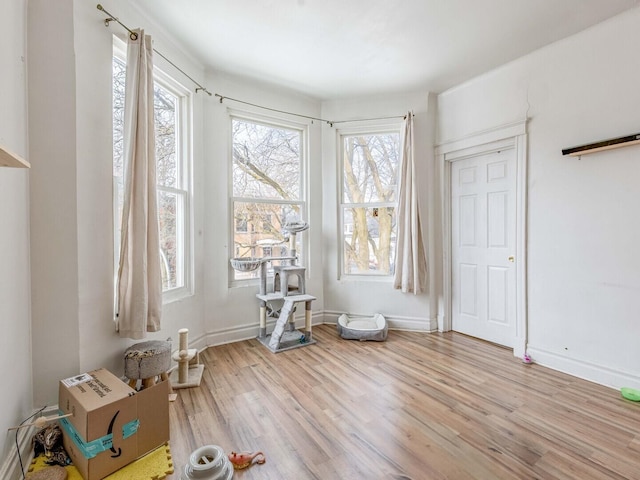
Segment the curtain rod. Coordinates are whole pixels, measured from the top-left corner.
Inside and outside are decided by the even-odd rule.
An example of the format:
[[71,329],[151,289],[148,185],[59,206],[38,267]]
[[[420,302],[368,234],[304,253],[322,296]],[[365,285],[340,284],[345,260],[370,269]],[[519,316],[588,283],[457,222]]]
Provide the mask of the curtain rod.
[[317,117],[294,113],[269,107],[267,107],[245,101],[229,97],[224,96],[216,93],[215,96],[219,98],[220,103],[223,103],[223,100],[228,100],[246,105],[249,105],[254,107],[271,111],[279,113],[287,114],[318,121],[325,122],[332,126],[335,122]]
[[406,119],[406,115],[400,115],[371,118],[347,120],[329,120],[317,117],[291,112],[277,109],[260,105],[237,99],[225,96],[215,93],[215,96],[219,98],[220,103],[223,103],[223,100],[228,100],[266,110],[285,114],[319,121],[324,122],[332,127],[335,124],[341,123],[358,122],[393,119]]
[[[153,51],[160,56],[180,72],[183,74],[197,86],[195,90],[196,94],[197,92],[202,91],[206,93],[210,96],[213,94],[210,92],[198,82],[164,55],[153,47]],[[97,9],[109,15],[109,18],[106,18],[104,22],[105,26],[108,27],[111,21],[115,21],[125,29],[129,32],[129,37],[133,40],[137,40],[138,34],[130,29],[125,25],[116,17],[107,11],[101,4],[97,4]]]
[[[342,120],[334,121],[292,112],[276,109],[225,96],[215,93],[215,96],[219,98],[221,104],[224,100],[228,100],[266,110],[318,121],[328,123],[332,128],[334,124],[342,123],[359,122],[393,119],[406,119],[406,115],[389,116],[383,117],[348,120]],[[126,26],[116,17],[107,11],[101,4],[97,4],[97,9],[110,16],[103,21],[107,28],[111,21],[115,21],[129,32],[130,40],[137,40],[138,34]],[[194,92],[202,91],[211,96],[213,95],[209,91],[159,51],[153,48],[153,51],[192,81],[197,87]]]

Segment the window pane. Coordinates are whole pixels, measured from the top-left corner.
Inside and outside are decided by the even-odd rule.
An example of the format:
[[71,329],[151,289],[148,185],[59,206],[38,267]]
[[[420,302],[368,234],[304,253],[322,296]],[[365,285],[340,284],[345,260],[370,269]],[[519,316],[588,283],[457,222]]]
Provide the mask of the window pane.
[[155,140],[156,146],[157,183],[159,186],[174,187],[178,186],[178,176],[179,172],[176,159],[177,147],[176,139],[177,111],[178,98],[156,83],[154,89]]
[[238,197],[244,197],[289,200],[296,200],[300,198],[301,159],[300,157],[301,133],[296,130],[258,124],[253,122],[236,119],[232,120],[233,149],[233,196]]
[[182,227],[179,220],[182,216],[182,207],[183,203],[179,195],[159,190],[158,193],[158,211],[160,238],[160,247],[163,291],[184,286],[183,278],[181,274],[182,270]]
[[343,137],[344,203],[387,202],[395,201],[397,177],[397,169],[399,162],[399,152],[400,136],[398,132],[392,133],[349,136]]
[[397,172],[400,156],[400,133],[396,132],[368,133],[342,136],[342,166],[343,174],[342,197],[343,229],[341,233],[343,245],[342,274],[373,275],[391,275],[394,270],[393,259],[395,255],[396,239],[396,213],[393,206],[396,199]]
[[366,208],[362,207],[344,208],[343,213],[344,238],[343,261],[345,274],[371,274],[390,275],[395,271],[391,260],[395,257],[396,239],[396,213],[393,207],[384,206]]
[[[287,204],[254,203],[242,202],[234,202],[234,222],[236,226],[242,225],[245,231],[236,229],[234,233],[234,257],[250,257],[289,256],[289,233],[283,230],[283,225],[292,219],[300,217],[300,205]],[[259,269],[248,272],[241,272],[235,271],[235,280],[243,279],[259,278],[260,274]],[[296,250],[297,256],[301,256],[301,235],[296,235]],[[278,260],[274,260],[268,267],[284,263]]]
[[126,68],[124,62],[114,56],[113,61],[113,140],[113,173],[114,177],[123,178],[123,132],[124,112],[125,82]]
[[245,233],[248,232],[248,227],[246,218],[236,218],[235,221],[236,228],[235,229],[236,232],[241,232]]
[[[167,90],[155,83],[154,90],[155,138],[156,146],[157,178],[157,185],[177,187],[179,183],[176,155],[177,149],[176,131],[178,98]],[[113,122],[114,144],[114,176],[122,177],[124,165],[123,154],[123,129],[125,90],[126,67],[123,61],[114,56],[113,61]]]

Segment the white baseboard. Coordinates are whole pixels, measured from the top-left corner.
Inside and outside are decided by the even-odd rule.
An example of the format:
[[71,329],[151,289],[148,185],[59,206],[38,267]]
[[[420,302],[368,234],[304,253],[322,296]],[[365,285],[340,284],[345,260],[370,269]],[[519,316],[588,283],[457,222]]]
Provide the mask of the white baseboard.
[[[438,325],[437,319],[431,319],[424,317],[406,317],[383,314],[388,324],[390,330],[397,330],[423,332],[432,332],[437,331]],[[325,311],[324,314],[324,323],[332,324],[336,324],[338,317],[345,312]],[[348,314],[357,317],[371,316],[370,315],[354,313],[353,312]]]
[[[20,461],[15,443],[15,436],[17,431],[18,446],[25,476],[33,459],[32,437],[36,432],[36,427],[30,426],[14,431],[9,432],[7,438],[11,445],[7,446],[8,453],[0,467],[0,479],[5,480],[21,480],[24,478],[20,468]],[[56,415],[58,411],[57,406],[51,406],[39,413],[34,419],[40,416],[49,416]],[[32,413],[37,413],[37,410]]]
[[207,346],[215,346],[246,340],[257,337],[259,328],[257,324],[248,324],[240,326],[228,328],[209,333],[204,336],[204,340]]
[[[203,341],[206,346],[213,346],[220,345],[256,338],[259,333],[259,323],[250,323],[234,327],[228,328],[209,333],[203,337]],[[323,314],[320,312],[314,312],[312,316],[312,325],[316,325],[324,323]],[[304,313],[295,316],[295,322],[296,328],[300,328],[304,327]],[[276,319],[272,318],[267,318],[267,331],[270,332],[275,326]]]
[[[247,340],[257,337],[259,332],[259,325],[256,323],[246,323],[246,324],[215,331],[202,336],[197,345],[190,342],[190,346],[201,350],[209,346],[220,345]],[[394,316],[389,316],[385,315],[390,330],[402,330],[414,332],[435,332],[438,328],[438,323],[437,319]],[[312,325],[332,324],[336,324],[339,316],[345,312],[334,312],[325,310],[324,312],[314,312],[311,321]],[[296,315],[296,327],[300,328],[304,327],[304,314]],[[270,317],[267,321],[267,331],[271,331],[275,325],[276,320]],[[364,315],[352,314],[356,316],[366,316]]]
[[582,379],[616,389],[623,387],[628,387],[640,389],[640,376],[627,372],[616,370],[600,365],[574,359],[552,352],[529,345],[527,351],[535,363]]
[[[197,344],[190,342],[190,346],[201,350],[209,346],[215,346],[249,339],[256,338],[259,332],[259,325],[255,323],[248,323],[243,325],[228,328],[209,333],[199,338]],[[424,332],[432,332],[437,330],[437,319],[394,316],[389,316],[385,315],[390,330],[398,330]],[[322,311],[324,312],[314,312],[312,318],[312,325],[327,324],[337,324],[337,318],[344,312]],[[296,315],[296,327],[301,329],[304,325],[304,314]],[[271,331],[275,325],[275,319],[269,318],[267,321],[267,331]],[[352,314],[356,316],[366,316],[364,315]]]
[[[20,463],[15,443],[15,436],[16,432],[12,432],[7,438],[11,445],[8,449],[9,452],[0,468],[0,478],[8,480],[22,480],[23,478],[20,468]],[[31,427],[27,427],[17,431],[18,439],[18,446],[25,471],[25,475],[31,462],[33,454],[31,447],[31,439],[36,430]]]

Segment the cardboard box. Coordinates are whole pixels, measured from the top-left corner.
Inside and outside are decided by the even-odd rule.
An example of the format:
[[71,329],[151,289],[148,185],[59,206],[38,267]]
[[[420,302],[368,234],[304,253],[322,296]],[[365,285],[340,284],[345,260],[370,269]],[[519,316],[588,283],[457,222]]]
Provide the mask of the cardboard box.
[[63,416],[71,412],[72,416],[60,420],[63,433],[63,444],[74,464],[85,480],[98,480],[103,478],[156,448],[169,441],[169,430],[168,381],[164,381],[138,392],[106,369],[99,369],[94,371],[59,381],[59,408]]

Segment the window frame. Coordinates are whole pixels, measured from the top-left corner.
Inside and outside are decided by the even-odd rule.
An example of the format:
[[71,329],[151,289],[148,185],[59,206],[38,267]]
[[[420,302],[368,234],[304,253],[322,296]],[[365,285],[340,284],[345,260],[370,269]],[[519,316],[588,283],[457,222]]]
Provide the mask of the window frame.
[[[236,252],[235,237],[235,203],[253,203],[269,205],[299,205],[300,219],[308,219],[308,177],[307,179],[309,152],[308,148],[309,128],[308,123],[295,122],[275,116],[266,116],[247,111],[228,108],[227,112],[228,118],[227,124],[229,129],[228,138],[229,143],[228,154],[228,217],[229,243],[232,247],[228,249],[230,261]],[[234,197],[233,180],[233,123],[234,119],[257,124],[268,127],[297,131],[300,136],[300,145],[299,198],[295,200],[286,200],[263,197]],[[252,286],[259,284],[259,269],[255,278],[236,278],[236,272],[228,260],[228,282],[229,288]],[[302,252],[298,251],[298,264],[307,265],[309,239],[307,235],[298,235],[296,239],[301,245]],[[255,225],[251,224],[247,233],[255,233]],[[272,276],[273,268],[267,268],[268,275]],[[256,249],[254,246],[251,255],[255,255]]]
[[[398,164],[395,168],[398,176],[403,148],[402,126],[403,121],[393,122],[388,121],[383,123],[374,122],[342,127],[336,130],[336,164],[337,170],[336,174],[337,218],[337,271],[339,280],[357,280],[391,282],[394,277],[394,268],[387,274],[375,271],[347,273],[345,262],[345,209],[362,207],[370,209],[390,207],[394,209],[397,216],[398,202],[398,184],[399,178],[396,178],[396,198],[392,201],[383,201],[355,203],[347,202],[345,188],[344,141],[345,137],[352,137],[360,135],[369,136],[373,135],[398,134],[399,138],[398,147]],[[397,225],[391,233],[393,238],[397,238]],[[391,254],[390,262],[394,261],[395,254]],[[352,226],[349,233],[353,233]]]
[[[180,264],[181,268],[176,268],[176,277],[182,280],[181,285],[163,290],[163,304],[167,304],[184,298],[193,295],[194,283],[193,235],[192,231],[193,219],[193,191],[192,168],[193,130],[192,126],[193,106],[193,95],[189,89],[163,70],[154,64],[153,76],[154,86],[158,85],[176,98],[176,122],[175,126],[176,150],[176,187],[160,185],[156,183],[157,195],[168,194],[176,196],[176,236],[179,250],[176,255]],[[114,244],[114,290],[117,283],[117,274],[119,266],[120,232],[117,215],[118,208],[117,187],[116,177],[114,175],[113,186],[114,196],[113,200]],[[126,64],[126,43],[114,35],[112,56],[117,58]]]

